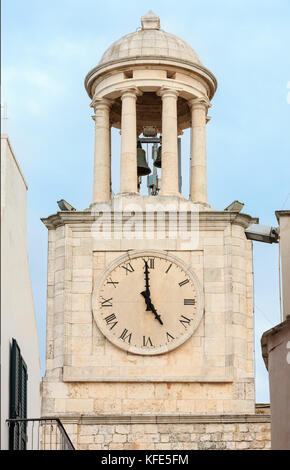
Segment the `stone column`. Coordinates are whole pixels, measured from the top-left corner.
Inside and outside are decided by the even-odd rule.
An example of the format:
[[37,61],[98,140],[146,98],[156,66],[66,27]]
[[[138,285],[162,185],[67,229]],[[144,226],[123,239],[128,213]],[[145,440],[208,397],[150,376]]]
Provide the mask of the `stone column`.
[[105,98],[103,99],[95,99],[92,104],[95,111],[93,118],[95,122],[95,140],[94,163],[94,174],[93,197],[93,203],[109,201],[111,198],[111,169],[110,146],[110,110],[111,102]]
[[121,131],[121,152],[120,175],[120,193],[138,193],[137,182],[137,136],[136,105],[137,95],[141,93],[135,88],[131,88],[122,92],[121,98],[122,102]]
[[207,110],[210,105],[209,101],[204,98],[199,99],[194,99],[189,101],[191,112],[192,131],[191,136],[191,164],[190,187],[190,198],[192,202],[195,202],[207,204],[207,175],[206,152],[206,120]]
[[163,88],[157,93],[162,99],[162,172],[161,195],[180,195],[178,184],[178,159],[177,136],[177,105],[178,91],[170,88]]

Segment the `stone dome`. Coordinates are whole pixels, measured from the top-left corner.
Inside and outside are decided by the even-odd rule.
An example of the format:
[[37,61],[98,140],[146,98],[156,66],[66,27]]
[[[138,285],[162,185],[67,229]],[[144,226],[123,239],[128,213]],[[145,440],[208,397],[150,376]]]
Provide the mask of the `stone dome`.
[[104,53],[98,65],[101,66],[108,63],[112,63],[128,59],[148,58],[171,59],[189,62],[194,64],[203,65],[195,51],[186,42],[174,35],[160,29],[160,21],[158,16],[150,10],[146,15],[141,18],[142,29],[124,36],[113,43]]
[[113,100],[120,97],[120,89],[133,84],[143,92],[155,92],[160,87],[174,84],[182,89],[180,96],[187,100],[191,96],[197,96],[197,86],[200,90],[201,95],[205,94],[210,100],[214,96],[217,86],[216,78],[202,63],[199,57],[192,47],[178,37],[160,29],[160,18],[151,11],[141,17],[141,28],[134,32],[126,35],[114,42],[104,53],[100,61],[85,77],[85,87],[90,98],[94,96],[107,96]]

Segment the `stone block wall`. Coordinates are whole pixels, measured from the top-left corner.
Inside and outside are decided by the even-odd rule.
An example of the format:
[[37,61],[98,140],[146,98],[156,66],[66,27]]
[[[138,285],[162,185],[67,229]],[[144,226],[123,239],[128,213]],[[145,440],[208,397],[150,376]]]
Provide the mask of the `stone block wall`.
[[[60,213],[45,220],[49,231],[48,254],[47,327],[47,361],[42,393],[42,415],[47,416],[71,413],[162,414],[166,413],[179,414],[185,413],[200,414],[250,414],[255,412],[253,337],[252,260],[252,243],[245,238],[244,229],[252,218],[248,216],[227,213],[205,212],[199,214],[198,243],[192,251],[184,247],[180,239],[114,239],[95,240],[91,231],[96,217],[89,212],[74,213]],[[130,249],[141,249],[162,249],[174,254],[194,269],[204,290],[205,312],[199,326],[191,338],[179,347],[168,354],[151,357],[138,356],[119,349],[109,342],[98,329],[93,317],[91,300],[96,278],[110,262]]]
[[254,386],[252,382],[230,383],[130,383],[85,383],[75,382],[69,383],[50,381],[45,380],[42,385],[42,412],[44,416],[62,416],[79,413],[100,415],[107,414],[127,415],[146,414],[172,414],[179,415],[191,413],[195,415],[214,414],[220,415],[227,414],[247,414],[252,413],[253,403]]
[[[181,449],[269,449],[270,435],[270,416],[255,414],[253,326],[252,243],[245,238],[244,229],[254,220],[245,215],[210,211],[199,214],[198,242],[193,249],[185,248],[180,239],[117,239],[111,238],[98,241],[92,236],[92,227],[97,217],[89,212],[61,213],[44,220],[49,230],[48,255],[47,327],[47,353],[46,372],[42,385],[42,416],[57,416],[61,419],[77,449],[150,449],[154,450]],[[96,278],[110,262],[129,250],[142,249],[164,249],[181,259],[195,270],[204,291],[205,311],[199,326],[191,338],[175,350],[163,355],[142,357],[121,350],[109,342],[99,331],[93,317],[91,300]]]
[[271,448],[270,431],[270,416],[266,415],[222,416],[191,416],[187,415],[178,417],[168,416],[163,416],[105,417],[66,417],[61,420],[76,448],[80,450],[266,450]]

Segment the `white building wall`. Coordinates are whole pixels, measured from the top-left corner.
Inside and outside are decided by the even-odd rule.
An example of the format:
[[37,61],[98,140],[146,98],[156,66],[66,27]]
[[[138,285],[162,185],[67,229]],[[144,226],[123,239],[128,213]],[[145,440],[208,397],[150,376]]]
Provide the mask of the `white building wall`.
[[1,449],[8,449],[8,427],[6,421],[9,416],[9,381],[10,349],[12,338],[15,338],[21,350],[21,354],[27,365],[28,376],[27,394],[28,392],[27,413],[27,418],[38,418],[40,414],[40,362],[38,338],[30,275],[27,248],[26,209],[26,196],[27,186],[12,149],[7,135],[1,135],[1,251],[1,345]]

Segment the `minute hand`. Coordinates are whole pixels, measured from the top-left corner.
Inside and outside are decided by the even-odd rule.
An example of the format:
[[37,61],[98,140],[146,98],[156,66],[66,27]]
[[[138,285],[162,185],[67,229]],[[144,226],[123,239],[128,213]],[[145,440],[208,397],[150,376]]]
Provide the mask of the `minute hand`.
[[150,296],[149,281],[149,270],[147,261],[145,261],[145,278],[146,286],[145,284],[146,290],[146,292],[148,292]]
[[[146,295],[149,299],[150,301],[150,294],[149,277],[149,270],[147,261],[144,260],[145,266],[145,272],[144,270],[145,278],[145,283]],[[151,309],[148,301],[146,301],[147,308],[145,309],[148,311],[152,310]]]

